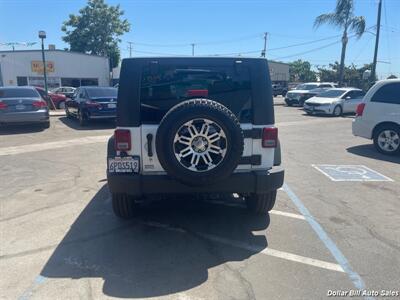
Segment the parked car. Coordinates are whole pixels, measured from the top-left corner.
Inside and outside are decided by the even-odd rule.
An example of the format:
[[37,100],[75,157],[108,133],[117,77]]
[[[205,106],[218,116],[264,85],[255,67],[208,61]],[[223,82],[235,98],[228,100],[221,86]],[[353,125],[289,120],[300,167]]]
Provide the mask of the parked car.
[[76,89],[77,88],[71,87],[64,86],[56,88],[50,91],[55,94],[61,94],[67,97],[67,98],[71,98],[73,95]]
[[76,89],[75,93],[72,98],[67,100],[65,108],[66,116],[70,118],[75,117],[78,119],[81,126],[85,126],[88,121],[95,119],[112,119],[116,117],[117,95],[117,89],[112,87],[105,87],[83,86]]
[[43,100],[40,95],[34,87],[0,87],[0,124],[29,124],[34,123],[42,125],[45,128],[49,128],[50,124],[48,107],[46,101]]
[[377,150],[382,153],[391,155],[400,153],[400,79],[390,79],[379,81],[373,86],[372,86],[365,96],[363,102],[358,105],[356,112],[356,117],[352,124],[352,131],[355,136],[363,137],[368,139],[372,139]]
[[108,166],[107,171],[108,185],[112,195],[113,209],[116,215],[123,218],[131,217],[138,206],[138,202],[157,194],[161,195],[189,193],[206,194],[226,194],[237,193],[244,197],[249,210],[254,213],[267,214],[274,205],[278,189],[283,185],[284,172],[281,163],[278,130],[274,125],[274,109],[268,65],[266,59],[206,58],[190,58],[131,58],[123,60],[119,92],[117,126],[113,137],[109,139],[107,152]]
[[294,90],[291,90],[286,94],[285,101],[288,106],[291,106],[296,105],[303,106],[305,101],[313,96],[315,96],[309,91],[319,88],[334,88],[337,86],[333,83],[327,83],[309,82],[311,83],[306,83],[298,85]]
[[287,88],[283,86],[280,84],[272,84],[273,95],[275,98],[278,94],[279,95],[285,96],[287,92]]
[[325,87],[321,88],[322,87],[314,89],[313,89],[308,92],[308,95],[311,97],[317,96],[318,95],[332,88],[330,87]]
[[[53,103],[57,109],[65,109],[65,103],[67,98],[65,95],[61,94],[57,94],[50,92],[48,92],[48,95]],[[39,87],[35,87],[37,91],[38,91],[44,101],[45,100],[47,103],[49,99],[46,99],[46,96],[45,91],[43,88]],[[51,108],[51,103],[50,106]]]
[[308,114],[327,114],[338,117],[344,113],[355,113],[357,105],[362,102],[363,98],[365,94],[362,90],[355,88],[334,88],[323,92],[305,101],[303,108]]

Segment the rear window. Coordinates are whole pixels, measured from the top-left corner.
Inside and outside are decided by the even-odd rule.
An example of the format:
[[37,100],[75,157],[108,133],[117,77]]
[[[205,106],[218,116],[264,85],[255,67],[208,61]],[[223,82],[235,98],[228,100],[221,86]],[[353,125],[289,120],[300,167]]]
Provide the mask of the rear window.
[[252,102],[250,73],[247,67],[236,69],[233,67],[226,67],[204,66],[200,67],[159,65],[155,70],[150,66],[143,68],[141,83],[141,117],[143,123],[159,123],[167,111],[175,105],[185,100],[195,98],[206,98],[217,101],[230,109],[239,119],[243,123],[252,123]]
[[111,97],[116,98],[117,96],[117,89],[113,88],[86,88],[88,94],[90,98],[103,97]]
[[373,102],[377,102],[393,104],[400,104],[400,83],[396,82],[397,83],[390,83],[383,86],[374,94],[371,100]]
[[21,88],[3,88],[5,89],[0,89],[0,98],[17,98],[32,97],[36,98],[40,97],[40,96],[37,91],[33,89]]

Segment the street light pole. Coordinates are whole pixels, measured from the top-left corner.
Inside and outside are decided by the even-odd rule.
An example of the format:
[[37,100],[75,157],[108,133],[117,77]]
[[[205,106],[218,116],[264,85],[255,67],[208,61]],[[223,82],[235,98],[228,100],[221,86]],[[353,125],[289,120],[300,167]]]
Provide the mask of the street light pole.
[[44,83],[45,93],[47,97],[48,94],[47,78],[46,67],[45,55],[44,46],[44,40],[46,37],[46,32],[44,31],[39,31],[39,37],[41,40],[42,58],[43,65]]

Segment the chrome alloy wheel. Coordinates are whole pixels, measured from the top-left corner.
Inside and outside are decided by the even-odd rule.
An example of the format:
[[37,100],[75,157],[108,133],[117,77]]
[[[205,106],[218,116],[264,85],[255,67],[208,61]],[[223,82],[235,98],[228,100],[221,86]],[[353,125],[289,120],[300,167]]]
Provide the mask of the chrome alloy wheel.
[[227,146],[227,141],[225,132],[217,123],[208,119],[193,119],[183,124],[178,130],[174,138],[174,153],[176,158],[183,167],[195,172],[202,172],[211,170],[220,164],[223,160],[226,154]]
[[397,150],[399,148],[400,144],[400,138],[397,132],[393,130],[387,129],[382,131],[379,135],[377,140],[378,142],[379,147],[383,150],[389,152],[393,152]]

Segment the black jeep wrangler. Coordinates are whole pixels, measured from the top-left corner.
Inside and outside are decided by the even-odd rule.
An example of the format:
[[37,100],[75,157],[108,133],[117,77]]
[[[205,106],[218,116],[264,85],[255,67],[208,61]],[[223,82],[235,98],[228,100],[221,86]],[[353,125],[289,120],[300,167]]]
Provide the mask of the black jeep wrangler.
[[157,194],[229,194],[236,193],[244,198],[249,209],[256,213],[267,213],[274,205],[278,188],[283,184],[284,172],[282,168],[278,130],[274,125],[274,112],[272,91],[267,60],[248,58],[130,58],[123,60],[121,71],[117,105],[117,127],[108,144],[107,163],[107,175],[109,188],[112,194],[113,209],[116,215],[123,218],[130,218],[137,208],[138,202]]

